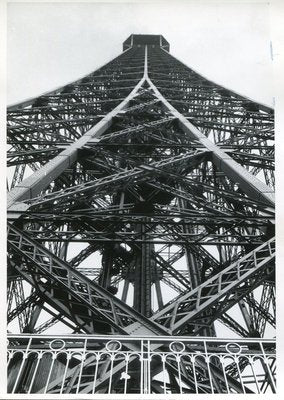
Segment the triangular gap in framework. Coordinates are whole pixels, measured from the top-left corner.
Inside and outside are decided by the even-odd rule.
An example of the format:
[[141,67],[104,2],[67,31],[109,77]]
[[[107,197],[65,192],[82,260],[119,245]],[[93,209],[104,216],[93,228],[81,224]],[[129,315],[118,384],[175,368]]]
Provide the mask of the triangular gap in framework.
[[[46,197],[52,199],[44,204],[44,193],[32,206],[25,216],[25,230],[50,246],[49,240],[55,241],[57,254],[64,256],[74,240],[81,240],[85,246],[74,258],[86,249],[98,250],[93,241],[101,240],[100,252],[114,249],[105,243],[113,237],[113,232],[119,230],[118,242],[124,242],[123,246],[117,244],[114,259],[110,261],[103,257],[102,263],[114,263],[112,280],[117,284],[118,279],[116,273],[120,273],[126,265],[128,281],[133,280],[133,259],[137,243],[141,238],[141,232],[126,235],[143,215],[150,219],[156,218],[155,224],[147,220],[145,234],[166,241],[165,246],[170,247],[171,241],[180,242],[182,248],[186,247],[187,255],[196,258],[202,281],[240,256],[239,241],[249,251],[258,245],[258,235],[267,235],[270,226],[269,215],[263,220],[263,206],[247,198],[232,181],[215,169],[210,159],[210,154],[183,133],[176,122],[163,108],[148,89],[143,87],[127,108],[115,118],[111,127],[102,136],[100,141],[89,143],[80,150],[76,168],[65,171],[56,182]],[[182,227],[165,218],[166,213],[175,209]],[[108,282],[108,290],[116,291],[105,272],[98,278],[102,282]],[[162,257],[163,268],[173,273],[175,265]],[[158,276],[157,251],[152,248],[151,258]],[[126,220],[117,222],[113,219],[123,211]],[[44,213],[52,213],[52,223],[44,221]],[[110,180],[105,186],[96,184],[110,176]],[[115,178],[124,172],[125,174],[116,187]],[[255,225],[261,216],[261,230],[255,229]],[[36,228],[28,222],[31,217],[38,224]],[[78,232],[76,217],[80,219],[80,232]],[[66,185],[67,196],[60,199]],[[88,185],[90,178],[94,183],[94,188]],[[138,174],[130,175],[136,167]],[[235,246],[231,246],[233,235],[235,239]],[[246,239],[245,232],[250,232]],[[227,246],[228,237],[231,243]],[[58,215],[58,221],[53,220]],[[176,283],[173,278],[172,286]]]

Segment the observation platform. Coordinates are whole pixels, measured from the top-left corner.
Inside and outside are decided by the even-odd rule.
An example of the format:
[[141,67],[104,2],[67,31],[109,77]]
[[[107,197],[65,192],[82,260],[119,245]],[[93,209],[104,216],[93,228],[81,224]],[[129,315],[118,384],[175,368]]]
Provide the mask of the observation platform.
[[160,47],[168,51],[169,53],[170,47],[170,46],[166,39],[161,35],[157,35],[131,34],[123,43],[123,51],[127,50],[127,49],[135,46],[140,47],[147,45],[154,47]]

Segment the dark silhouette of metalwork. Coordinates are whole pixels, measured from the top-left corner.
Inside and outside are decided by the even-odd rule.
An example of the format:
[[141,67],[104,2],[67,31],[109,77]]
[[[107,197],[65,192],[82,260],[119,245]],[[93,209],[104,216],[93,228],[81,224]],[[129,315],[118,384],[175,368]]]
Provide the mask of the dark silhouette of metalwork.
[[8,188],[8,319],[10,332],[8,392],[19,393],[247,393],[275,392],[275,345],[274,341],[275,315],[274,263],[275,251],[274,228],[274,181],[273,110],[241,96],[206,79],[169,54],[169,44],[161,35],[131,35],[123,44],[123,53],[96,71],[70,84],[8,109],[8,165],[13,172]]

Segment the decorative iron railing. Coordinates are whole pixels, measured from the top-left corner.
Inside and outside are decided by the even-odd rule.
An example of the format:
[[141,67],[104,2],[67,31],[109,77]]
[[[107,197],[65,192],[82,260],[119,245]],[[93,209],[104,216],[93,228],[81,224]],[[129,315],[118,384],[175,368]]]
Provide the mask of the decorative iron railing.
[[263,339],[227,339],[196,337],[142,337],[113,336],[113,337],[86,335],[52,336],[20,334],[22,335],[8,335],[8,393],[90,393],[138,393],[142,394],[159,393],[169,394],[174,393],[275,393],[275,341]]

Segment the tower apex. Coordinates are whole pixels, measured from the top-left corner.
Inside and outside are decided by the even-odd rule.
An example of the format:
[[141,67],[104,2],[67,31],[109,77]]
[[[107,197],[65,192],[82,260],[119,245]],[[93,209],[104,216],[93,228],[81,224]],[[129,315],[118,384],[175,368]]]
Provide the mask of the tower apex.
[[168,42],[162,35],[140,34],[131,34],[123,43],[123,51],[124,51],[134,46],[140,47],[142,46],[149,45],[155,47],[160,47],[168,51],[169,52],[170,47]]

